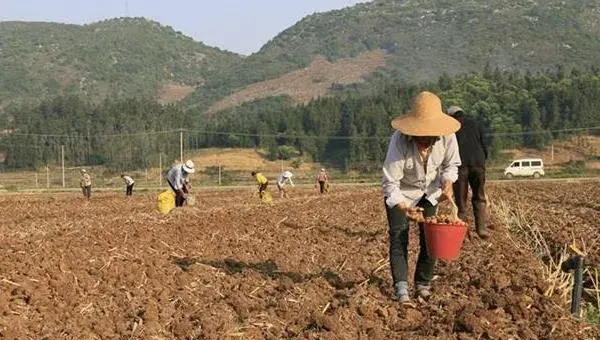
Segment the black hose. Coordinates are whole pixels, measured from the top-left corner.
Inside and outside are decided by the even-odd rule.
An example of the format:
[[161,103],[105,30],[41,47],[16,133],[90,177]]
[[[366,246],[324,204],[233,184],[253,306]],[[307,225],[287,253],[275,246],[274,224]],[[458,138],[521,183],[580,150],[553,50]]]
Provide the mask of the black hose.
[[581,299],[583,287],[583,265],[584,259],[578,255],[574,257],[574,284],[572,293],[571,306],[571,313],[573,316],[578,318],[580,315],[581,303]]
[[561,265],[561,271],[567,272],[574,271],[574,282],[571,299],[571,315],[579,319],[581,307],[581,300],[583,288],[583,278],[584,258],[579,255],[575,255],[564,261]]

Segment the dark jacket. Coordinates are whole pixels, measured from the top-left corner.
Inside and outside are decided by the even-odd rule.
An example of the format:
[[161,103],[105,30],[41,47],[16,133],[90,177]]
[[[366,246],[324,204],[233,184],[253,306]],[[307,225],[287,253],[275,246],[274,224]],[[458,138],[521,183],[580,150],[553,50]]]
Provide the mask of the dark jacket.
[[471,117],[468,117],[461,114],[454,117],[462,123],[460,130],[456,134],[456,136],[458,143],[461,160],[461,164],[464,166],[485,166],[485,163],[488,156],[488,151],[483,139],[484,135],[483,128],[483,124]]

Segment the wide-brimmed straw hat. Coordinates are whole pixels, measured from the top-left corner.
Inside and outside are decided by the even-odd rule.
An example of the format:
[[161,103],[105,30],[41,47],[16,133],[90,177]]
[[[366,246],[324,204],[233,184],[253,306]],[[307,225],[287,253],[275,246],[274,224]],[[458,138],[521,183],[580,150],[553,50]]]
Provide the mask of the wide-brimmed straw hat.
[[459,130],[461,126],[460,122],[443,112],[441,102],[438,96],[430,92],[424,91],[419,94],[414,100],[411,111],[392,120],[391,124],[394,129],[398,130],[405,135],[414,136],[440,136],[449,135]]
[[187,160],[183,165],[183,170],[188,173],[191,174],[195,172],[194,164],[192,160]]

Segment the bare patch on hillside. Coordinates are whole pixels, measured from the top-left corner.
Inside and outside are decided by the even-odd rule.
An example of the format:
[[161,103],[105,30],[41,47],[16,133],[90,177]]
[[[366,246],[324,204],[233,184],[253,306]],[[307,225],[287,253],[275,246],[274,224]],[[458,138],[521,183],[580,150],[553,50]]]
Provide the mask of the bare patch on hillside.
[[[558,165],[572,161],[579,161],[583,160],[587,157],[600,157],[600,137],[596,136],[574,136],[567,140],[559,141],[547,146],[543,150],[527,149],[509,149],[502,151],[514,159],[531,157],[542,158],[545,164],[549,166]],[[590,167],[595,167],[591,163]]]
[[316,57],[308,67],[296,70],[277,78],[252,84],[240,91],[236,92],[213,105],[206,113],[211,114],[252,101],[267,97],[284,95],[289,96],[294,104],[304,104],[311,100],[328,94],[333,84],[347,85],[360,82],[362,78],[372,73],[377,68],[386,65],[386,52],[382,50],[375,50],[362,54],[355,58],[342,59],[332,63],[321,57]]
[[[256,170],[276,173],[282,169],[288,169],[292,168],[292,160],[284,161],[270,161],[265,158],[265,151],[248,148],[230,148],[226,149],[216,148],[208,148],[200,150],[191,157],[199,170],[205,170],[206,168],[218,166],[219,164],[225,169],[229,171],[249,171]],[[306,162],[302,164],[302,169],[307,171],[314,169],[314,164]]]
[[192,86],[181,84],[173,83],[169,83],[163,84],[159,90],[159,94],[158,99],[160,103],[165,104],[181,101],[196,89],[194,86]]
[[64,89],[70,85],[74,83],[79,82],[80,88],[85,87],[86,83],[86,78],[81,76],[79,72],[75,68],[68,66],[64,66],[53,64],[57,78],[59,84],[61,89]]

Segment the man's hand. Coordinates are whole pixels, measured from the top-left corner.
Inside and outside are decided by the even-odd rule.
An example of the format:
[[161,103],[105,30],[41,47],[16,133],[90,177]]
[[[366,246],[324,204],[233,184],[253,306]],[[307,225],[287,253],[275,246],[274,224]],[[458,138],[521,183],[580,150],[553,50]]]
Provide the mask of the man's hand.
[[441,202],[447,200],[454,200],[453,193],[453,183],[450,181],[444,181],[441,186],[442,192],[441,196],[439,200]]
[[399,203],[396,207],[404,213],[409,220],[422,221],[423,219],[423,211],[424,209],[420,207],[411,207],[406,204],[408,203],[403,202]]

